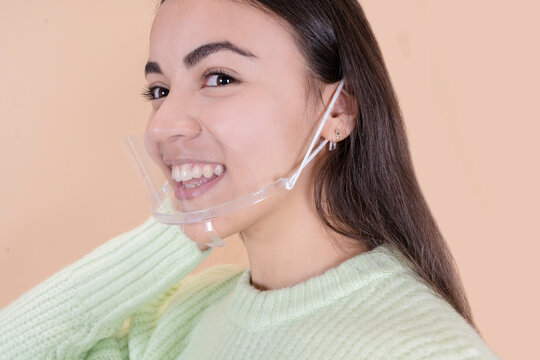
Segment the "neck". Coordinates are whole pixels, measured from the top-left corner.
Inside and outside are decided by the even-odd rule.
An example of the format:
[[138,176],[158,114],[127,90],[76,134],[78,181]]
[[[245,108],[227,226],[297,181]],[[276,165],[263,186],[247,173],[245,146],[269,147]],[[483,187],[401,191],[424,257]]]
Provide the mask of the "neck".
[[311,188],[297,184],[294,189],[287,192],[285,200],[279,202],[281,205],[255,223],[241,232],[242,237],[246,248],[251,270],[251,282],[254,287],[261,290],[271,290],[291,286],[323,273],[327,270],[366,250],[359,242],[354,242],[356,250],[346,250],[330,241],[333,235],[338,241],[350,240],[332,232],[324,225],[317,214]]

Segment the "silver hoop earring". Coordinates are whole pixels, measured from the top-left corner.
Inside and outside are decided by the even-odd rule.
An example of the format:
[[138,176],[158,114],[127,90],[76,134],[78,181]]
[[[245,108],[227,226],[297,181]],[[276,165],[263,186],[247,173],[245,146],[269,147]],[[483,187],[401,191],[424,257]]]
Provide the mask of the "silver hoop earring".
[[329,151],[334,151],[336,149],[337,143],[340,139],[340,134],[339,129],[336,128],[335,132],[336,136],[336,141],[330,141],[329,144]]
[[336,143],[332,141],[330,141],[329,144],[329,151],[334,151],[336,148]]

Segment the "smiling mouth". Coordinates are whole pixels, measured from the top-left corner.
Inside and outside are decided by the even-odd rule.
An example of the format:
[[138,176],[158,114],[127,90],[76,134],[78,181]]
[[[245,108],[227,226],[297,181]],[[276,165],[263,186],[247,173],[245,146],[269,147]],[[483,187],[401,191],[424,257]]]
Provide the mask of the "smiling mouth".
[[198,187],[222,175],[226,171],[226,167],[222,164],[210,163],[184,163],[171,166],[171,176],[177,183],[181,183],[186,188],[190,189]]
[[[199,164],[186,164],[173,166],[171,170],[175,181],[176,181],[175,196],[177,199],[183,201],[198,198],[215,186],[223,177],[227,169],[221,164],[213,164],[207,167],[208,163],[203,164],[197,163]],[[188,173],[191,168],[191,175]],[[201,170],[204,174],[200,174]]]

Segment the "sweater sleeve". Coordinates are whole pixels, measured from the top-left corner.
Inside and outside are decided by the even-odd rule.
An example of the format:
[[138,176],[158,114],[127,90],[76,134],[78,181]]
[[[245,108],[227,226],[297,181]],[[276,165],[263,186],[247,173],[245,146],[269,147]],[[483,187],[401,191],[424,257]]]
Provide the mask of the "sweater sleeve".
[[118,351],[118,359],[124,358],[122,347],[126,345],[128,317],[140,307],[164,293],[198,266],[211,253],[212,247],[203,251],[176,226],[160,224],[152,216],[141,225],[106,242],[79,260],[64,268],[25,293],[0,311],[0,353],[2,359],[83,359],[97,342],[101,346],[109,342],[116,342]]

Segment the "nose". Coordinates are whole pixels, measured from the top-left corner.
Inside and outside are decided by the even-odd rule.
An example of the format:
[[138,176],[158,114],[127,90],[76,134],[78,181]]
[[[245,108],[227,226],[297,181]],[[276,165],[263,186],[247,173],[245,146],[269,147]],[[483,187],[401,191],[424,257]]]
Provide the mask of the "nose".
[[172,90],[161,104],[158,110],[149,117],[145,132],[155,142],[164,144],[169,142],[173,142],[181,138],[187,140],[197,136],[201,131],[201,125],[194,115],[190,111],[189,102],[189,98],[185,97],[181,99],[172,95]]

